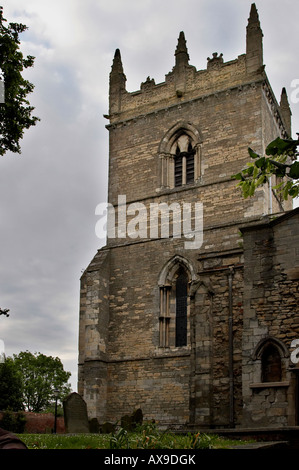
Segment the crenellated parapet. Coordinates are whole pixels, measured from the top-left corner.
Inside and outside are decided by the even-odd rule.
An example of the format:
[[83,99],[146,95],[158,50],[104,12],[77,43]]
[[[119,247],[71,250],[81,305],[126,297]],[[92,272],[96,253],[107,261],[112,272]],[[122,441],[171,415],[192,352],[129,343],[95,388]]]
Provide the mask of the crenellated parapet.
[[291,121],[291,114],[285,90],[282,94],[281,103],[277,102],[264,69],[263,60],[263,36],[256,6],[252,4],[246,32],[246,53],[239,55],[237,59],[225,62],[222,54],[215,52],[207,60],[207,69],[197,70],[195,66],[191,65],[184,32],[180,32],[175,53],[175,64],[172,70],[165,75],[165,81],[156,84],[154,78],[149,77],[140,85],[140,89],[129,93],[126,88],[126,79],[119,49],[116,50],[110,75],[109,108],[109,115],[104,115],[111,122],[106,128],[152,113],[156,113],[167,108],[180,106],[194,99],[205,99],[210,96],[216,96],[222,93],[228,93],[237,88],[242,89],[254,86],[261,86],[272,111],[276,118],[278,127],[283,136],[290,135]]
[[164,107],[166,102],[170,105],[184,102],[199,96],[203,96],[216,93],[245,83],[263,79],[265,76],[263,62],[262,33],[255,4],[253,4],[251,10],[246,33],[246,53],[231,61],[224,62],[223,54],[213,53],[211,58],[207,57],[207,69],[198,71],[195,66],[189,64],[189,55],[184,32],[180,32],[175,53],[175,64],[172,70],[165,77],[165,82],[156,84],[154,79],[149,77],[141,85],[139,90],[132,92],[126,91],[126,77],[124,72],[119,49],[116,50],[110,75],[109,114],[110,123],[125,120],[133,116],[143,114],[145,109],[149,112],[158,110]]

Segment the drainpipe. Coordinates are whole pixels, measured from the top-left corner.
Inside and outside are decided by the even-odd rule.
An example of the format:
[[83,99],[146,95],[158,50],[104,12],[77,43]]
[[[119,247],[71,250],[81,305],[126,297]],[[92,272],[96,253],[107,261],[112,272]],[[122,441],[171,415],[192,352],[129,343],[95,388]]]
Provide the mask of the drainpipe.
[[269,181],[269,211],[271,215],[273,211],[272,204],[272,179],[270,176]]
[[228,321],[229,321],[228,325],[229,331],[229,423],[230,427],[234,427],[234,391],[233,368],[233,304],[232,299],[233,301],[232,291],[233,273],[233,269],[234,268],[230,267],[228,276],[229,294],[229,317]]

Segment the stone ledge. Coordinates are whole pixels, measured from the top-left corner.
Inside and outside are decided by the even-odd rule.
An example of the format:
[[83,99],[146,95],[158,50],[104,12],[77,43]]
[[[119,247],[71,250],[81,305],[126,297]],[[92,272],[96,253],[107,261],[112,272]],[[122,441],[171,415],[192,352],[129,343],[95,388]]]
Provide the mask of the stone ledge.
[[283,381],[285,382],[269,382],[255,383],[249,384],[250,388],[274,388],[283,387],[287,387],[289,386],[289,382],[287,381]]

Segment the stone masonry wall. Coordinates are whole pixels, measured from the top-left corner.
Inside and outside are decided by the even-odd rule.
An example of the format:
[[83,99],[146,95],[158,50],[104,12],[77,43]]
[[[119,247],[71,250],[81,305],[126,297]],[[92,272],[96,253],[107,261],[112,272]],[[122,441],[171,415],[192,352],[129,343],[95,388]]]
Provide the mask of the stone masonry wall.
[[108,390],[110,401],[108,419],[113,421],[117,419],[119,420],[123,414],[130,414],[136,409],[141,408],[143,412],[145,419],[154,421],[161,425],[169,427],[169,426],[184,425],[189,422],[189,393],[190,371],[190,352],[184,354],[176,352],[169,353],[169,357],[165,356],[142,359],[134,361],[124,361],[112,362],[109,366],[109,383]]
[[[295,388],[294,364],[290,362],[291,344],[292,340],[299,338],[299,254],[298,250],[299,234],[299,214],[296,210],[265,224],[242,229],[244,236],[245,279],[243,345],[243,385],[244,405],[243,424],[248,426],[285,425],[296,425],[296,415]],[[258,346],[268,339],[274,339],[279,346],[282,363],[282,380],[277,383],[262,383],[261,370],[261,359],[258,353]]]
[[[98,252],[81,278],[79,350],[79,392],[87,402],[89,418],[97,417],[102,424],[105,420],[118,421],[123,414],[130,414],[137,408],[141,408],[146,419],[155,419],[165,425],[230,426],[241,421],[244,392],[248,411],[251,405],[251,356],[252,342],[261,339],[270,325],[264,325],[262,316],[254,319],[250,316],[258,310],[249,303],[261,298],[254,284],[255,297],[250,298],[250,291],[255,281],[256,268],[247,249],[247,266],[243,273],[243,243],[239,229],[240,225],[268,214],[271,208],[282,209],[268,187],[260,188],[254,197],[244,200],[231,177],[247,164],[249,146],[262,153],[268,139],[275,134],[285,135],[281,110],[274,97],[263,67],[262,50],[262,35],[256,10],[253,4],[248,24],[246,54],[224,64],[222,56],[214,55],[208,62],[206,70],[198,71],[190,65],[184,35],[180,34],[174,69],[166,75],[164,83],[156,85],[153,79],[148,78],[135,93],[127,93],[120,51],[116,51],[110,76],[109,109],[109,172],[108,201],[115,212],[115,236],[107,239],[107,245]],[[165,269],[171,265],[172,277],[181,266],[188,275],[187,346],[175,347],[173,340],[166,346],[159,343],[161,279]],[[202,243],[194,249],[186,248],[184,234],[179,238],[160,234],[152,238],[149,229],[149,210],[152,203],[180,204],[203,204]],[[193,135],[196,151],[196,178],[189,184],[174,188],[169,177],[172,139],[177,137],[175,130]],[[170,292],[170,308],[175,309],[174,280],[164,276],[163,287]],[[119,216],[125,208],[125,233],[118,232]],[[168,317],[170,334],[175,332],[173,309]],[[243,317],[243,294],[245,284],[247,314]],[[119,196],[126,197],[126,205],[118,207]],[[136,230],[133,237],[127,231],[129,225]],[[272,258],[278,273],[280,260]],[[137,231],[144,227],[145,218],[146,232]],[[268,295],[269,301],[278,294]],[[245,386],[240,386],[245,376]]]
[[[195,341],[195,375],[196,379],[195,388],[195,422],[202,425],[206,424],[216,426],[228,426],[231,421],[238,424],[242,405],[242,373],[241,375],[243,304],[243,263],[242,248],[234,253],[221,254],[217,256],[203,255],[199,257],[200,264],[199,276],[203,283],[208,286],[210,294],[205,293],[206,288],[201,287],[198,291],[195,301]],[[209,389],[205,399],[209,409],[209,418],[204,420],[202,416],[203,411],[203,374],[209,373]],[[203,335],[207,325],[209,325],[205,335]],[[204,346],[208,345],[208,349]]]
[[[249,86],[242,89],[219,93],[217,96],[211,95],[195,102],[186,102],[161,112],[140,117],[127,123],[120,123],[109,127],[110,139],[109,202],[116,207],[118,195],[126,195],[127,202],[141,201],[173,192],[166,189],[161,191],[159,146],[165,134],[176,124],[180,121],[184,122],[184,116],[200,133],[202,137],[200,164],[201,168],[199,181],[195,186],[200,193],[213,191],[212,184],[222,184],[230,186],[230,198],[234,194],[233,189],[235,185],[230,176],[238,171],[248,162],[248,154],[247,149],[250,145],[258,151],[260,146],[258,138],[262,131],[261,110],[261,93],[259,89]],[[234,207],[241,212],[241,208],[251,206],[255,200],[243,202],[240,197]],[[214,212],[215,218],[222,210],[222,206],[214,205]],[[223,205],[233,202],[223,196],[219,202],[223,201]],[[233,216],[228,207],[226,218]],[[215,188],[219,195],[223,193]],[[267,212],[268,208],[259,209]]]

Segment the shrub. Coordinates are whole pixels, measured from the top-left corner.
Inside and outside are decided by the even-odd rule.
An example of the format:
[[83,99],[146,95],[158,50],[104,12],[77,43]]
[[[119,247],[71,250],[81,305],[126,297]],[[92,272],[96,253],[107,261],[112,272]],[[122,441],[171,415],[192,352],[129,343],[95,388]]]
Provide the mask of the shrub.
[[15,413],[15,412],[9,410],[5,410],[7,411],[4,411],[3,416],[0,423],[0,426],[4,429],[11,432],[19,434],[24,432],[25,427],[26,423],[26,418],[24,414],[25,413],[19,412]]

